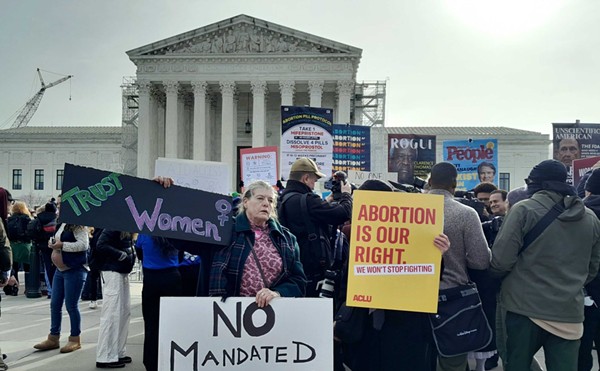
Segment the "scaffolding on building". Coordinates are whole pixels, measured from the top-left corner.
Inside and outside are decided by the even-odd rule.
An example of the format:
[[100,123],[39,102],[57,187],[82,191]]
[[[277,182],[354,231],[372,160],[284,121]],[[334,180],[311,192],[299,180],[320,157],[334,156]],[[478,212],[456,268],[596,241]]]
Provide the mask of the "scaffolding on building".
[[123,163],[123,173],[129,175],[137,176],[137,139],[139,106],[138,93],[135,76],[125,76],[121,85],[122,93],[122,143],[121,156]]
[[355,93],[353,101],[352,99],[353,109],[353,115],[352,122],[356,125],[385,127],[385,107],[386,85],[386,81],[364,81],[355,83]]

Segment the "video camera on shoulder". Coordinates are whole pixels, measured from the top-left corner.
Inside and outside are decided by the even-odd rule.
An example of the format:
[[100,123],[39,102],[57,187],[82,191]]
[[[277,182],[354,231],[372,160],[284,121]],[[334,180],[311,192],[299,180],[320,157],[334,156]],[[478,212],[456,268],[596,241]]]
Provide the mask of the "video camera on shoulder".
[[[333,197],[334,201],[339,201],[341,198],[341,187],[342,183],[346,184],[347,178],[347,174],[342,171],[337,171],[329,180],[324,183],[324,188],[330,190],[331,190]],[[352,192],[357,189],[357,186],[351,183]]]
[[454,195],[454,199],[459,202],[474,209],[478,214],[481,221],[488,220],[484,213],[485,204],[477,199],[473,191],[455,191]]
[[413,180],[412,184],[400,183],[393,181],[390,180],[389,183],[393,185],[397,190],[406,192],[411,193],[422,193],[425,186],[427,182],[423,179],[418,177],[414,177]]

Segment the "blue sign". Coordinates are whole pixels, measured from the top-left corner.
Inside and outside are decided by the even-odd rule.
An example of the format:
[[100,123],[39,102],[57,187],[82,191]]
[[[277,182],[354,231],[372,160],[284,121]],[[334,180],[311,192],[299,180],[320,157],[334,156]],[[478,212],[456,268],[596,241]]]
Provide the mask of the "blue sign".
[[458,171],[457,190],[471,190],[481,182],[489,182],[498,185],[498,148],[497,139],[471,139],[467,140],[443,141],[443,160],[454,164]]

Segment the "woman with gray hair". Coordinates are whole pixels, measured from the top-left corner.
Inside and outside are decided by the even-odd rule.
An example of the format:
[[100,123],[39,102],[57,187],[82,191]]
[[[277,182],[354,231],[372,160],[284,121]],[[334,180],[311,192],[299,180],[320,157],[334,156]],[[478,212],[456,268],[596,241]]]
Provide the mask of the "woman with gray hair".
[[266,307],[274,297],[301,297],[305,296],[306,279],[299,256],[299,248],[294,235],[277,221],[276,212],[277,193],[269,183],[262,181],[255,181],[246,188],[239,206],[231,244],[218,250],[215,254],[210,275],[209,294],[215,296],[255,296],[259,307]]
[[[264,181],[255,181],[248,185],[237,208],[231,245],[221,246],[173,239],[176,248],[196,254],[209,250],[215,250],[211,266],[208,291],[208,295],[228,297],[232,296],[255,297],[259,307],[266,307],[275,297],[304,297],[306,290],[306,278],[300,258],[299,248],[295,236],[278,222],[276,213],[277,193],[271,185]],[[168,177],[157,177],[153,180],[167,188],[174,184],[173,179]]]

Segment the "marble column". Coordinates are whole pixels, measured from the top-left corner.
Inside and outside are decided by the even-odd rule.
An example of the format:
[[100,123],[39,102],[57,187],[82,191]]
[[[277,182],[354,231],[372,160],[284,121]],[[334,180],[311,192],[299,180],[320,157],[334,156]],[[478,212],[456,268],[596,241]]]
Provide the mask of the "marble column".
[[143,178],[149,178],[151,175],[151,166],[153,159],[151,159],[150,136],[151,136],[150,119],[150,95],[151,83],[146,80],[137,80],[138,94],[138,133],[137,172],[137,176]]
[[212,157],[216,147],[214,144],[215,139],[214,136],[214,129],[216,113],[216,98],[212,94],[206,93],[206,116],[206,136],[207,140],[205,150],[204,152],[206,161],[215,161],[216,159]]
[[229,182],[232,186],[232,189],[235,189],[234,185],[235,163],[235,136],[237,129],[235,125],[234,108],[234,96],[236,85],[235,81],[219,81],[222,97],[222,111],[221,134],[221,162],[231,165],[231,174]]
[[158,157],[165,157],[165,132],[166,110],[166,95],[162,94],[156,97],[158,101],[157,114],[158,136]]
[[150,176],[153,177],[155,168],[155,160],[160,156],[159,147],[159,134],[160,132],[159,121],[161,98],[164,96],[156,86],[153,86],[150,95],[150,122],[149,143],[148,141],[150,156]]
[[338,104],[337,115],[337,123],[342,124],[349,124],[351,117],[351,98],[353,93],[354,85],[354,81],[350,80],[342,80],[337,83]]
[[178,152],[178,132],[179,128],[178,119],[179,106],[178,101],[179,81],[165,81],[164,85],[166,93],[166,108],[165,131],[165,157],[170,158],[177,158]]
[[253,111],[252,134],[252,147],[264,147],[266,144],[266,109],[265,102],[266,104],[265,96],[267,92],[267,86],[266,81],[251,81],[251,88],[253,96]]
[[322,107],[322,97],[324,82],[323,80],[308,80],[308,86],[310,97],[310,104],[309,102],[310,107]]
[[295,81],[291,80],[285,80],[279,82],[279,87],[281,95],[281,106],[293,106],[293,102],[295,89]]
[[206,145],[209,138],[207,134],[207,126],[206,93],[208,85],[206,81],[192,81],[191,85],[192,85],[194,96],[194,107],[193,136],[192,159],[202,161],[206,160]]
[[181,159],[185,158],[185,141],[187,133],[185,129],[186,127],[185,101],[185,94],[182,92],[180,84],[180,89],[178,94],[177,105],[178,110],[177,117],[177,154],[176,158]]

